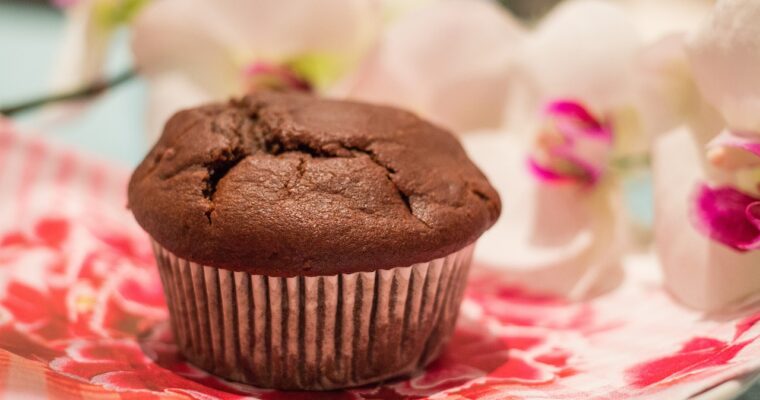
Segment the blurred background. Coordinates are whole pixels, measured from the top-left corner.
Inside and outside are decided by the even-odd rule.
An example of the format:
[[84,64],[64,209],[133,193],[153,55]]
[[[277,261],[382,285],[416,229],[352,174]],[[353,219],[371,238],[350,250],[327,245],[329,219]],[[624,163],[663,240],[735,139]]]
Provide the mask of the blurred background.
[[[66,22],[65,7],[76,2],[64,0],[0,0],[0,106],[9,106],[55,93],[53,82],[57,74],[59,80]],[[112,88],[91,102],[79,103],[84,107],[69,118],[44,113],[41,107],[13,115],[14,119],[22,126],[38,132],[45,132],[52,140],[66,143],[126,165],[135,165],[146,150],[145,115],[147,92],[145,79],[138,77]],[[705,10],[709,0],[672,0],[664,2],[653,0],[620,0],[633,14],[634,20],[640,20],[651,26],[653,31],[659,31],[659,25],[667,25],[670,29],[693,22],[694,16]],[[103,75],[111,77],[132,69],[134,61],[129,47],[130,33],[128,28],[120,26],[108,48]],[[533,25],[561,0],[501,0],[498,2],[527,26]],[[678,16],[685,9],[690,11],[683,16]],[[677,21],[683,17],[683,24]]]
[[[569,253],[577,238],[589,239],[589,247],[554,264],[546,262],[548,269],[582,265],[575,277],[549,289],[564,295],[582,292],[579,298],[594,292],[593,284],[578,289],[588,275],[587,266],[594,257],[618,261],[627,250],[650,251],[653,245],[654,201],[652,172],[649,167],[651,137],[674,128],[695,115],[712,117],[712,107],[703,107],[681,48],[680,35],[694,29],[715,3],[710,0],[627,0],[609,1],[624,11],[627,20],[636,30],[635,56],[623,52],[604,57],[610,50],[628,48],[627,33],[620,33],[598,20],[579,20],[569,12],[543,24],[544,17],[567,1],[549,0],[500,0],[497,4],[506,11],[504,29],[507,34],[530,36],[525,42],[534,47],[521,54],[529,67],[548,65],[561,70],[563,61],[573,64],[573,46],[580,43],[559,43],[563,30],[591,25],[611,32],[609,49],[600,44],[582,52],[587,61],[602,53],[602,58],[583,64],[583,60],[572,66],[575,76],[528,68],[536,76],[526,80],[519,61],[509,60],[509,100],[501,113],[515,117],[504,123],[461,128],[471,122],[464,118],[449,127],[461,134],[471,129],[479,133],[462,138],[466,146],[497,186],[511,186],[515,181],[494,179],[507,153],[494,150],[502,146],[480,131],[492,129],[510,133],[525,130],[529,141],[540,135],[534,111],[546,102],[567,95],[541,86],[556,83],[574,93],[573,78],[580,77],[583,94],[598,79],[603,83],[600,91],[578,101],[593,111],[603,110],[615,120],[619,140],[614,150],[605,149],[603,171],[610,170],[621,192],[602,184],[597,187],[605,200],[589,197],[578,201],[578,209],[586,211],[588,215],[568,206],[568,223],[567,243],[552,247],[526,243],[524,260],[499,260],[506,265],[513,261],[518,270],[520,262],[551,259],[566,244]],[[111,83],[96,95],[52,106],[30,107],[11,115],[22,131],[74,148],[125,167],[132,167],[140,161],[155,138],[157,126],[151,116],[157,102],[151,91],[159,87],[156,73],[135,74],[131,29],[128,24],[120,24],[109,37],[100,74]],[[68,66],[63,61],[71,50],[64,42],[72,25],[72,13],[68,8],[78,0],[33,1],[0,0],[0,108],[23,105],[73,90],[60,85],[68,79]],[[516,243],[534,230],[551,236],[560,224],[546,227],[528,226],[523,232],[502,231]],[[453,79],[431,93],[433,98],[456,97],[463,88]],[[606,94],[623,92],[624,83],[635,81],[637,94],[623,100],[606,98]],[[713,136],[720,131],[722,120],[716,116],[717,123],[699,120],[698,126],[710,127]],[[475,70],[488,78],[479,95],[490,95],[488,84],[499,81],[481,70]],[[500,251],[505,243],[485,239],[482,256],[490,247]],[[589,64],[603,65],[609,62],[613,67],[600,73],[590,72]],[[571,48],[562,57],[543,54],[558,49],[558,45]],[[635,77],[619,72],[634,64],[638,67]],[[742,399],[760,399],[760,389],[756,388]],[[671,162],[682,170],[688,166],[675,157]],[[461,105],[433,104],[448,111]],[[673,111],[679,123],[671,121],[664,111]],[[146,58],[154,68],[158,64],[148,51]],[[420,112],[445,126],[448,121]],[[742,263],[751,263],[757,260],[743,254]],[[679,193],[679,200],[686,204],[687,194]],[[504,207],[528,215],[520,207]],[[635,140],[626,140],[629,127]],[[757,288],[749,286],[741,290],[757,292]],[[585,251],[605,249],[590,256]],[[494,32],[485,32],[483,37],[489,40]],[[685,225],[684,219],[670,225]],[[471,65],[461,70],[472,73]],[[484,98],[483,107],[492,99]],[[692,271],[680,271],[686,277]],[[591,280],[605,280],[595,275]],[[591,40],[596,31],[590,29]]]
[[[0,105],[9,105],[51,94],[51,82],[59,59],[66,20],[64,10],[56,5],[54,1],[38,0],[0,0],[0,53],[3,60],[0,64]],[[136,165],[145,153],[148,141],[142,132],[145,126],[144,114],[146,94],[146,83],[138,77],[116,87],[87,106],[87,110],[74,118],[52,124],[40,116],[40,108],[14,116],[20,125],[48,133],[52,140],[63,142],[126,165]],[[133,61],[129,46],[129,28],[123,28],[118,31],[109,52],[105,69],[107,75],[111,76],[132,68]],[[526,21],[535,21],[560,0],[501,0],[501,4]]]

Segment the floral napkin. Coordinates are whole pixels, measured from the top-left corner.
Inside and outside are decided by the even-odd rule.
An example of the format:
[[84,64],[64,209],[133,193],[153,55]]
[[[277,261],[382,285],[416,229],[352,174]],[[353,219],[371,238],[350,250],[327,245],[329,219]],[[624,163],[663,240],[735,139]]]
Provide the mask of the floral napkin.
[[650,254],[627,258],[623,283],[611,292],[586,302],[572,302],[556,297],[536,295],[503,283],[497,275],[475,266],[461,311],[457,330],[441,357],[424,371],[412,377],[337,393],[288,393],[255,388],[218,379],[188,364],[178,353],[167,321],[168,315],[147,236],[137,227],[126,207],[125,189],[129,171],[50,145],[38,138],[17,133],[9,122],[0,120],[0,351],[0,397],[15,398],[149,399],[154,398],[236,399],[241,398],[276,399],[396,399],[415,398],[456,399],[580,399],[687,398],[728,380],[749,375],[760,368],[760,308],[744,310],[733,315],[707,315],[679,307],[662,289],[657,264]]

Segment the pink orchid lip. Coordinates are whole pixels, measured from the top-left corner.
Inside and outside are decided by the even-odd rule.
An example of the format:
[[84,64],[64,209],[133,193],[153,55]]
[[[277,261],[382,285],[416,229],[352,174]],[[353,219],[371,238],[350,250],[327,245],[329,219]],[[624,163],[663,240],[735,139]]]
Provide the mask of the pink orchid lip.
[[745,211],[748,219],[760,232],[760,200],[747,206]]
[[[535,156],[528,157],[528,170],[539,180],[546,183],[579,183],[592,186],[600,179],[606,166],[606,158],[596,159],[582,153],[582,143],[596,142],[601,143],[607,152],[612,147],[612,129],[606,124],[601,122],[576,100],[562,99],[548,103],[545,111],[546,115],[553,126],[552,132],[556,132],[562,139],[553,144],[549,144],[544,150],[548,160],[544,162]],[[562,169],[562,164],[568,167]]]
[[[264,86],[271,87],[269,86],[282,87],[304,91],[311,91],[312,87],[310,83],[296,74],[293,70],[284,66],[265,62],[255,62],[246,67],[244,72],[246,76],[251,79],[262,79],[267,81]],[[254,89],[257,87],[254,84]]]
[[697,229],[707,236],[714,240],[738,251],[743,252],[760,249],[760,200],[731,187],[725,186],[713,188],[703,184],[698,187],[694,199],[693,222]]
[[550,168],[545,167],[534,158],[536,157],[528,157],[527,162],[528,168],[531,173],[542,182],[551,183],[574,182],[580,180],[577,178],[554,170]]
[[609,126],[601,122],[590,113],[579,101],[568,99],[561,99],[548,104],[545,110],[547,115],[558,118],[557,123],[562,130],[568,137],[588,135],[600,139],[611,142],[612,140],[612,131]]
[[538,161],[536,157],[528,157],[527,163],[529,171],[538,179],[545,183],[581,183],[585,185],[592,186],[598,181],[601,176],[601,170],[570,154],[560,155],[559,153],[554,155],[555,158],[572,165],[576,173],[567,172],[544,165]]

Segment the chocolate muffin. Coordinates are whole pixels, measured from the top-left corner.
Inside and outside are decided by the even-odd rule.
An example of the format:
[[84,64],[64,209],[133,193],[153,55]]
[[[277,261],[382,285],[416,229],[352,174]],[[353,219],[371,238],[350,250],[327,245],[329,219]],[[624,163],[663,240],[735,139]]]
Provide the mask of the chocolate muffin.
[[136,219],[152,238],[175,333],[181,351],[190,361],[219,376],[260,386],[284,389],[324,390],[360,385],[410,373],[433,361],[453,329],[476,239],[495,222],[500,212],[500,199],[481,172],[473,165],[454,136],[408,112],[389,107],[317,98],[306,94],[263,91],[239,99],[177,112],[166,125],[162,136],[135,171],[129,184],[129,203]]

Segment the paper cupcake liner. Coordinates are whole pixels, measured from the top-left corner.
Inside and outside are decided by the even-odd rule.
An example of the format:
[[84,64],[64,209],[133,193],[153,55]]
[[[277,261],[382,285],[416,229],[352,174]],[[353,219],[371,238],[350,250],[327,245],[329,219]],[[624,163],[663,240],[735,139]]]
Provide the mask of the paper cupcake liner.
[[326,276],[285,278],[251,274],[201,265],[179,258],[154,242],[154,249],[170,312],[173,331],[181,352],[193,363],[221,377],[258,386],[285,389],[324,390],[361,385],[411,373],[434,360],[454,328],[473,251],[473,245],[436,260],[393,269]]

